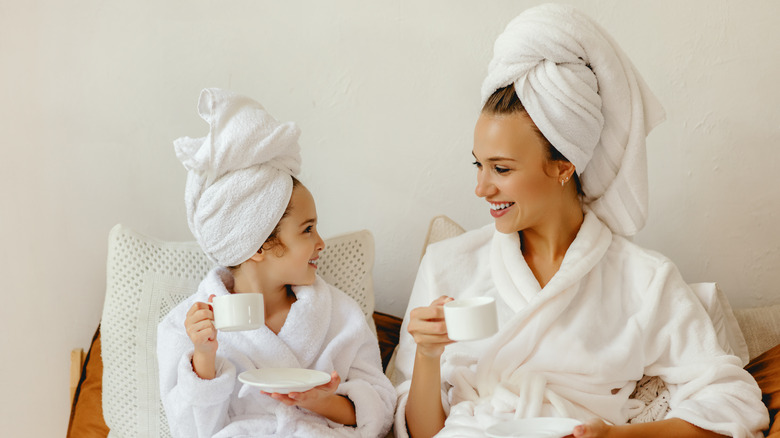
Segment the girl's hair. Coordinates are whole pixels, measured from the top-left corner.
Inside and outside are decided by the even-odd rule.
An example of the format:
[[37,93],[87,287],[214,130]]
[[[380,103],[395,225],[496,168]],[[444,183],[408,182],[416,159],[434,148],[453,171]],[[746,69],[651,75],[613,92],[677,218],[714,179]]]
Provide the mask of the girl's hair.
[[[266,251],[275,250],[278,256],[283,255],[286,247],[280,239],[278,235],[281,222],[285,217],[287,217],[292,207],[292,196],[281,218],[265,241],[258,250],[258,252],[261,250]],[[298,179],[291,175],[293,185],[292,187],[293,191],[302,184]],[[235,269],[239,266],[232,266],[228,269]]]
[[[483,113],[494,115],[507,115],[517,113],[523,113],[528,115],[514,88],[514,83],[495,91],[487,100],[482,109]],[[548,159],[552,161],[561,161],[570,162],[567,158],[557,150],[534,124],[534,128],[542,141],[547,147]],[[573,177],[578,195],[584,196],[584,194],[578,174],[575,169]]]
[[[280,225],[282,220],[287,217],[292,207],[292,196],[281,218],[259,250],[267,251],[272,249],[281,248],[280,256],[286,249],[286,247],[278,236]],[[293,176],[291,176],[293,184],[292,187],[293,192],[298,187],[302,185],[300,181]]]

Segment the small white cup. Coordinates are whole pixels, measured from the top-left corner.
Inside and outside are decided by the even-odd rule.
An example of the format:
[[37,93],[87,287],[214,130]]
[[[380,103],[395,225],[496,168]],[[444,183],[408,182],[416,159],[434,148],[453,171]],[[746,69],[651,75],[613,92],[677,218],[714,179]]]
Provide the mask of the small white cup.
[[449,339],[456,341],[470,341],[490,337],[498,331],[498,325],[496,304],[494,298],[490,297],[476,297],[472,298],[467,298],[451,301],[443,305],[444,315]]
[[213,298],[212,306],[214,315],[214,324],[216,329],[223,331],[237,331],[258,329],[264,325],[264,306],[263,295],[259,293],[234,293]]

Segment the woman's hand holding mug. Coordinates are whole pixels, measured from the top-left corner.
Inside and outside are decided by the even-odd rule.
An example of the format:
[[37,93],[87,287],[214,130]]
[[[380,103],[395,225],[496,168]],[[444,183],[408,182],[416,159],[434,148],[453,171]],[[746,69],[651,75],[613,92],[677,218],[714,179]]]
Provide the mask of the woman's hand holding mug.
[[416,308],[411,311],[407,329],[414,339],[417,346],[417,353],[430,357],[441,357],[445,347],[453,342],[447,335],[447,327],[444,318],[443,304],[454,300],[447,296],[441,296],[432,302],[429,306]]

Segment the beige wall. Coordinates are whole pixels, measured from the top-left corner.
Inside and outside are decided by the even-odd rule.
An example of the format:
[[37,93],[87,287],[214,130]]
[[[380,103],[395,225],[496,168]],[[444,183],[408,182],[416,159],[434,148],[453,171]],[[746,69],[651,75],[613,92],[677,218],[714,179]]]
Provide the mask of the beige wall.
[[[71,347],[86,346],[101,315],[107,232],[117,221],[164,239],[190,240],[182,201],[185,173],[172,151],[174,137],[204,135],[208,126],[196,116],[195,103],[201,87],[220,86],[256,97],[279,119],[297,121],[302,128],[303,180],[316,196],[324,236],[366,227],[375,234],[377,309],[401,315],[413,282],[421,244],[430,217],[444,213],[471,229],[491,221],[484,204],[473,196],[474,172],[470,164],[471,135],[479,103],[479,88],[497,34],[514,15],[537,1],[367,0],[313,1],[207,0],[133,1],[78,0],[65,2],[0,0],[0,237],[4,303],[1,307],[0,423],[6,436],[62,436],[68,417],[67,359]],[[780,1],[654,1],[573,1],[601,22],[623,46],[667,108],[668,120],[649,136],[651,214],[647,228],[635,240],[672,257],[689,281],[718,280],[736,307],[780,302],[780,254],[778,169],[780,138],[780,37],[776,29]]]

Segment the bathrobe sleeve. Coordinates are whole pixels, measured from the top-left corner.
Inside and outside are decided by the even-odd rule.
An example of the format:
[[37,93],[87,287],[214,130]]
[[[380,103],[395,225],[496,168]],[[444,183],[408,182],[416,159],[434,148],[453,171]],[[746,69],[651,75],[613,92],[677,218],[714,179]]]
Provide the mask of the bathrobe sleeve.
[[666,260],[658,268],[647,289],[645,304],[646,333],[644,353],[647,365],[645,375],[659,376],[666,382],[671,394],[669,418],[679,418],[702,428],[733,437],[760,437],[762,429],[768,426],[768,413],[762,402],[761,392],[752,376],[742,368],[740,358],[723,352],[707,313],[672,263]]
[[395,391],[382,369],[381,358],[376,337],[369,327],[362,311],[353,300],[340,291],[331,286],[333,297],[333,314],[331,330],[338,333],[326,348],[321,357],[332,358],[333,366],[339,373],[342,379],[336,393],[347,397],[354,404],[359,436],[366,438],[374,438],[386,435],[390,428],[395,407]]
[[[416,343],[408,331],[409,315],[414,308],[429,306],[433,300],[442,295],[455,296],[458,291],[442,291],[433,280],[432,253],[428,252],[423,258],[420,265],[400,331],[399,338],[399,343],[396,353],[393,383],[397,384],[396,391],[398,398],[394,424],[394,430],[397,437],[408,437],[405,412],[410,388],[416,350]],[[441,397],[442,403],[445,413],[449,413],[449,402],[447,393],[442,382]]]
[[236,370],[232,363],[218,354],[216,360],[216,377],[211,380],[203,380],[193,371],[191,362],[194,348],[191,341],[184,331],[183,318],[176,308],[158,325],[158,339],[157,350],[160,374],[160,389],[162,401],[173,437],[211,437],[228,424],[228,408],[236,380]]

